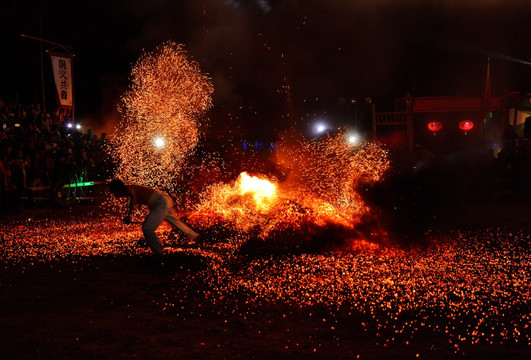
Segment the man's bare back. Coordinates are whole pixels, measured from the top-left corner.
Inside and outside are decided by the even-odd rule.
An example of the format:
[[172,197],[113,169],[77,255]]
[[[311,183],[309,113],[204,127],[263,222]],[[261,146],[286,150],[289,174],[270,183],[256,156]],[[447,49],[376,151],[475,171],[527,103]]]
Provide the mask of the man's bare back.
[[131,184],[129,185],[125,185],[130,194],[130,199],[136,204],[151,206],[158,198],[165,195],[160,191],[155,189],[140,185],[135,185]]

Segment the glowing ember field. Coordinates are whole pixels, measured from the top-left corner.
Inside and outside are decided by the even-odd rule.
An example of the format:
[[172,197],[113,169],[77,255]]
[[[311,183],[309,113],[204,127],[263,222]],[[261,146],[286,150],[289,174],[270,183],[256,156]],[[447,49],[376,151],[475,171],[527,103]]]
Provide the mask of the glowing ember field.
[[[486,357],[502,354],[527,354],[531,346],[530,284],[531,268],[528,232],[495,229],[461,232],[456,230],[432,236],[428,245],[408,250],[381,246],[361,240],[354,242],[348,251],[324,252],[270,252],[264,256],[250,255],[248,233],[228,231],[201,244],[188,244],[165,225],[158,229],[169,251],[161,266],[153,262],[148,251],[134,246],[141,235],[139,227],[129,227],[89,212],[82,216],[66,213],[46,218],[41,214],[2,220],[0,249],[4,273],[0,285],[8,294],[20,280],[27,288],[30,274],[52,272],[75,288],[86,286],[103,287],[104,299],[120,298],[113,311],[127,313],[127,320],[147,310],[139,310],[149,304],[149,317],[168,325],[165,335],[168,339],[177,334],[166,348],[179,347],[188,353],[219,358],[251,355],[253,349],[264,348],[264,354],[314,354],[318,357],[370,358],[387,353],[403,358],[419,357],[424,358],[466,357],[471,354]],[[184,339],[180,331],[194,327],[192,338]],[[102,273],[110,272],[113,277],[102,281]],[[89,325],[81,325],[73,327],[72,333]],[[203,229],[209,235],[221,232]],[[9,308],[9,296],[2,298]],[[143,301],[138,300],[137,291],[142,293]],[[86,304],[79,311],[86,311]]]

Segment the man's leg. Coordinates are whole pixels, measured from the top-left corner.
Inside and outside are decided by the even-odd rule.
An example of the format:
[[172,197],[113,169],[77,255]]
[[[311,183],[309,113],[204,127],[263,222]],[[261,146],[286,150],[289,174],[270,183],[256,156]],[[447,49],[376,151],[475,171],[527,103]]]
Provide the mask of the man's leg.
[[162,243],[156,234],[155,231],[162,222],[166,216],[168,209],[165,201],[158,201],[153,207],[148,214],[145,219],[142,225],[142,231],[147,242],[151,248],[154,253],[162,254],[163,250],[163,247]]
[[193,240],[199,237],[199,234],[192,229],[183,222],[176,217],[172,209],[171,208],[165,218],[169,223],[178,228],[191,239]]

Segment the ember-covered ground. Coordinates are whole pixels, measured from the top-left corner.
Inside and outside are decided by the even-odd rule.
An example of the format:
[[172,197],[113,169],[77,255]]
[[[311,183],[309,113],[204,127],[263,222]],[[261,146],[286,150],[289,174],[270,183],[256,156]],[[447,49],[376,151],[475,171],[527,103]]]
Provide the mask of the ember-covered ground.
[[459,358],[474,359],[527,358],[531,355],[530,306],[530,207],[525,201],[477,201],[441,215],[437,228],[426,235],[427,241],[405,247],[377,245],[362,241],[352,243],[349,249],[338,251],[273,251],[239,236],[222,236],[220,231],[210,232],[202,244],[190,244],[165,225],[158,229],[169,253],[160,261],[153,258],[147,250],[135,246],[141,235],[139,225],[125,226],[116,218],[105,218],[99,207],[79,205],[69,208],[26,210],[2,218],[0,249],[2,268],[0,275],[0,353],[2,359],[91,359],[95,358],[204,359],[265,358],[374,359],[446,359]]

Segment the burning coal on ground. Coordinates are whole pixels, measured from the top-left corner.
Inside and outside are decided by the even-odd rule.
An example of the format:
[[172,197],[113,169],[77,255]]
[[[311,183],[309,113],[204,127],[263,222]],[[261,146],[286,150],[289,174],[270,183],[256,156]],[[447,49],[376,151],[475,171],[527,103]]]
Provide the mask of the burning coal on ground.
[[[167,248],[166,262],[175,264],[166,271],[176,271],[152,301],[172,319],[182,321],[206,318],[227,319],[223,324],[229,332],[234,320],[241,326],[248,322],[254,330],[266,332],[281,325],[284,320],[304,314],[303,321],[315,323],[329,335],[350,333],[363,338],[367,344],[378,348],[407,347],[422,343],[421,357],[437,354],[464,355],[477,347],[491,346],[522,349],[531,346],[529,285],[531,270],[530,236],[527,232],[492,228],[475,231],[450,231],[430,234],[430,246],[404,249],[398,246],[385,246],[363,240],[353,242],[349,249],[312,252],[265,254],[250,257],[244,249],[247,239],[241,231],[210,238],[201,244],[188,244],[186,240],[170,231],[169,225],[157,229]],[[142,237],[141,229],[128,227],[115,218],[104,217],[99,210],[78,213],[61,210],[54,214],[38,213],[31,218],[16,217],[1,220],[0,256],[5,270],[30,271],[32,267],[46,265],[60,269],[64,262],[81,273],[101,263],[101,259],[150,258],[150,250],[136,247],[136,241]],[[197,259],[202,265],[183,274],[178,268],[187,257]],[[300,342],[289,328],[285,332],[286,351],[296,349]],[[270,319],[262,323],[253,322],[262,313]],[[265,310],[277,307],[283,315],[273,315]],[[324,340],[308,339],[317,349]],[[339,349],[347,339],[338,335],[337,344]],[[353,356],[363,353],[363,349],[353,349]],[[131,264],[119,267],[125,272]]]

